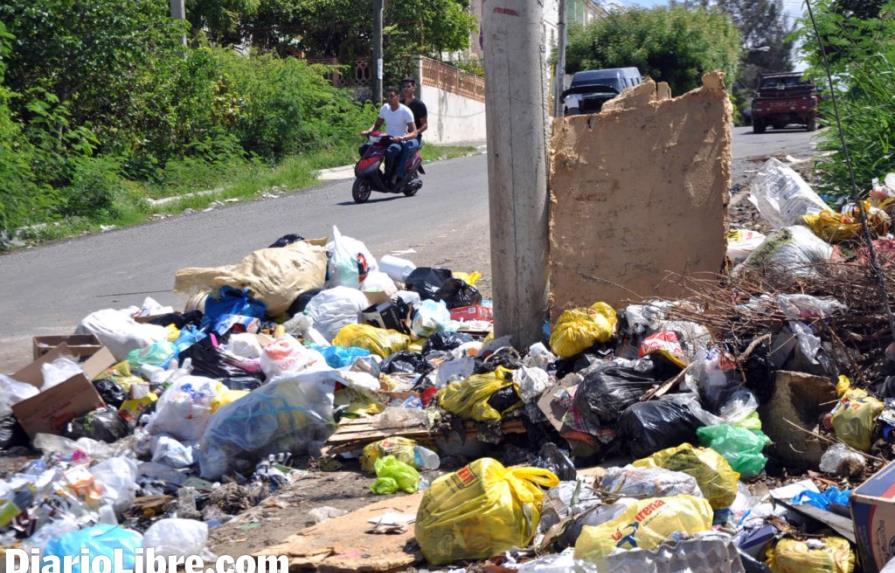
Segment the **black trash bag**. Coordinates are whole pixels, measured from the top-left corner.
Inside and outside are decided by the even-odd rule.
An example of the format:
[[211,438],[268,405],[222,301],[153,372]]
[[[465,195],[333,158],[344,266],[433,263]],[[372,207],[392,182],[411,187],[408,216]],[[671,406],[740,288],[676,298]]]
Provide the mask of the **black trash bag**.
[[281,248],[289,245],[299,241],[305,241],[304,237],[297,234],[286,234],[278,239],[267,248]]
[[482,374],[492,372],[501,366],[510,370],[515,370],[522,367],[523,363],[519,354],[515,349],[509,347],[505,347],[496,350],[496,351],[484,357],[477,357],[474,372],[476,374]]
[[191,358],[193,375],[218,379],[242,377],[247,375],[259,378],[263,378],[263,373],[248,372],[229,362],[212,344],[212,337],[208,336],[179,353],[179,364],[182,365],[187,358]]
[[454,278],[449,278],[441,287],[435,295],[435,299],[444,301],[449,309],[471,306],[480,304],[482,301],[481,293],[473,286],[460,279]]
[[676,446],[686,442],[697,443],[696,429],[702,425],[689,409],[685,406],[665,400],[657,400],[632,404],[622,413],[617,424],[617,438],[635,458],[643,458],[663,449]]
[[304,312],[307,305],[313,297],[320,293],[324,289],[316,288],[301,293],[291,304],[286,313],[291,317]]
[[95,388],[105,403],[118,409],[123,402],[128,398],[123,388],[113,381],[109,379],[102,379],[92,382]]
[[198,328],[201,324],[203,317],[202,311],[196,310],[184,313],[177,312],[160,315],[149,320],[150,324],[162,326],[167,326],[170,324],[174,324],[176,328],[181,329],[188,325],[193,325]]
[[636,361],[618,360],[597,367],[584,375],[584,380],[577,388],[574,399],[574,405],[581,416],[595,428],[613,424],[625,409],[639,400],[644,393],[661,382],[656,376],[654,362],[648,357]]
[[[743,366],[746,387],[754,393],[760,405],[770,400],[774,393],[776,372],[769,357],[771,347],[770,340],[765,339],[755,347]],[[738,354],[742,354],[748,347],[744,346]]]
[[543,444],[540,449],[537,456],[532,465],[541,468],[549,470],[553,473],[562,481],[572,481],[577,478],[577,474],[575,466],[566,452],[559,448],[556,444],[549,442]]
[[361,312],[361,317],[364,323],[381,328],[395,330],[404,334],[410,335],[413,311],[413,308],[403,300],[396,297],[394,300],[372,305]]
[[221,379],[221,381],[229,390],[254,390],[262,385],[262,381],[258,378],[253,376],[244,375],[242,376],[237,376]]
[[452,273],[449,269],[422,267],[416,267],[410,274],[404,282],[406,290],[417,292],[423,300],[431,299],[438,300],[437,295],[442,287],[448,280],[452,278]]
[[129,434],[129,429],[126,423],[118,415],[117,409],[108,406],[90,412],[83,416],[75,418],[68,423],[65,429],[65,436],[74,440],[85,437],[104,442],[111,443]]
[[450,351],[468,342],[472,342],[474,338],[471,334],[460,332],[440,332],[429,337],[423,348],[423,353],[427,354],[434,351]]
[[509,410],[521,402],[521,398],[516,391],[515,385],[510,385],[495,392],[489,397],[488,404],[498,412],[503,413]]
[[580,372],[587,369],[600,362],[600,358],[592,353],[586,352],[566,358],[557,359],[554,364],[555,368],[555,373],[557,380],[560,380],[569,374],[575,372]]
[[400,351],[393,354],[383,361],[380,366],[380,372],[387,374],[403,373],[414,374],[426,374],[435,369],[431,366],[422,354],[408,351]]
[[5,450],[13,447],[22,446],[28,446],[30,442],[28,435],[18,422],[14,415],[11,414],[6,416],[0,417],[0,450]]

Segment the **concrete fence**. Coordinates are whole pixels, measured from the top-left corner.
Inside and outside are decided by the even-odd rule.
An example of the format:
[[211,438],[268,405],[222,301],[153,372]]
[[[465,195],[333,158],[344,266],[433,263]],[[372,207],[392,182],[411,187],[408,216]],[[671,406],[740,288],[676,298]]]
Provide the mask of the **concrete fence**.
[[486,137],[485,106],[485,79],[452,66],[426,57],[420,57],[417,74],[419,88],[418,96],[428,107],[428,130],[424,136],[425,141],[431,143],[446,144],[464,142],[483,142]]

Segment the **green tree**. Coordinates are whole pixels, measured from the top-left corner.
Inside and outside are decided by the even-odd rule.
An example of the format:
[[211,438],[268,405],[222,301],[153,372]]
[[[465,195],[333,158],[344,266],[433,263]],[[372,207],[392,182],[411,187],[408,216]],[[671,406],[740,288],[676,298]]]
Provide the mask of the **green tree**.
[[723,70],[729,79],[735,77],[740,47],[739,33],[728,16],[718,10],[674,8],[632,9],[611,12],[608,16],[571,30],[567,52],[567,70],[571,72],[589,69],[635,66],[644,74],[658,81],[667,81],[676,95],[701,85],[701,78],[704,73],[714,70]]

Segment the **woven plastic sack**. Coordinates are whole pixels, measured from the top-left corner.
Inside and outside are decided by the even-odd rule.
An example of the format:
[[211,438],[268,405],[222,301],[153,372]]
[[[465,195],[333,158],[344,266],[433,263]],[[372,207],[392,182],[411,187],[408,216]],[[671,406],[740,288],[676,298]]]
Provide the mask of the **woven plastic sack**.
[[884,403],[868,395],[864,390],[854,389],[846,392],[832,411],[832,421],[834,432],[839,440],[856,449],[866,451],[870,449],[875,422],[882,412],[884,407]]
[[363,348],[385,359],[394,353],[407,348],[411,342],[409,337],[395,330],[384,329],[365,324],[351,324],[343,327],[332,341],[333,345],[348,347],[358,347]]
[[811,550],[806,542],[788,538],[780,540],[775,546],[767,551],[767,562],[771,570],[775,573],[853,573],[855,566],[855,556],[848,541],[840,537],[829,536],[821,538],[824,547]]
[[728,424],[711,425],[696,429],[701,445],[709,447],[722,455],[730,464],[732,468],[745,478],[753,477],[761,473],[768,459],[762,453],[763,448],[772,441],[761,430],[755,431]]
[[588,308],[577,308],[564,311],[560,316],[551,334],[550,341],[550,346],[559,357],[566,358],[580,353],[597,343],[603,343],[609,341],[615,333],[617,325],[617,316],[615,310],[609,305],[603,302],[598,302]]
[[399,460],[394,456],[387,456],[374,461],[374,467],[377,478],[370,488],[372,492],[379,495],[395,493],[400,490],[406,493],[415,493],[419,486],[420,476],[417,470],[409,464]]
[[417,441],[407,438],[397,436],[383,439],[364,446],[360,460],[361,468],[364,472],[375,473],[375,462],[379,459],[388,456],[392,456],[405,463],[413,465],[415,458],[414,448]]
[[645,458],[634,461],[632,466],[648,468],[657,467],[685,473],[692,476],[696,479],[703,494],[709,501],[713,509],[726,509],[732,504],[737,494],[739,474],[733,470],[725,458],[715,451],[707,448],[695,448],[688,442],[677,447],[665,449]]
[[598,562],[619,550],[641,549],[650,550],[654,549],[670,538],[682,535],[692,535],[712,529],[713,511],[707,500],[689,495],[679,495],[670,497],[650,498],[638,501],[627,508],[619,517],[597,526],[584,526],[575,544],[575,558]]
[[511,548],[528,546],[537,530],[545,492],[541,489],[559,486],[559,479],[552,473],[544,469],[528,467],[507,468],[494,459],[482,457],[456,472],[442,476],[434,481],[424,494],[416,518],[415,535],[423,555],[430,564],[436,566],[460,560],[479,560],[501,553]]
[[508,409],[501,412],[497,410],[489,404],[489,400],[493,394],[509,386],[514,386],[518,395],[519,389],[513,379],[513,372],[503,367],[499,367],[493,372],[474,375],[461,381],[450,383],[437,393],[438,405],[445,410],[459,416],[464,419],[469,419],[484,422],[501,420],[503,414],[522,406],[521,400]]

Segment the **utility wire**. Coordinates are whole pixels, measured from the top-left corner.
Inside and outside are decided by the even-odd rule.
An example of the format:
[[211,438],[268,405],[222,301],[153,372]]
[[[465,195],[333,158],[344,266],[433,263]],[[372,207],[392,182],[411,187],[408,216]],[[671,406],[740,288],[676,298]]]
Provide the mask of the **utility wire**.
[[852,191],[851,195],[852,201],[856,202],[859,210],[862,235],[869,252],[869,259],[872,272],[880,289],[880,298],[886,312],[892,337],[895,343],[895,320],[889,299],[886,280],[882,272],[867,220],[867,213],[856,180],[853,164],[844,133],[831,71],[824,43],[819,32],[810,0],[804,0],[821,53],[824,69],[828,82],[838,134],[849,173]]

